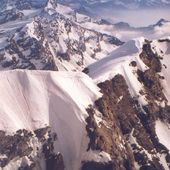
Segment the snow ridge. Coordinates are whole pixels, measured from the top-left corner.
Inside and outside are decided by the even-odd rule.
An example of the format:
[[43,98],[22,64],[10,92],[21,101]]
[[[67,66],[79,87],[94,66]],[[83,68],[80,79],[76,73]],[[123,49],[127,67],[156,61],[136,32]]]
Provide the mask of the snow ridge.
[[26,71],[16,70],[14,71],[7,71],[1,72],[0,77],[1,82],[0,87],[2,91],[0,98],[0,102],[1,106],[0,111],[0,129],[10,133],[14,132],[20,129],[26,129],[32,131],[49,125],[57,134],[58,138],[57,144],[55,147],[56,151],[63,153],[64,160],[67,170],[72,169],[78,169],[81,161],[81,155],[86,149],[83,143],[88,142],[85,127],[85,119],[87,116],[86,108],[101,96],[97,87],[89,77],[79,72],[52,72]]

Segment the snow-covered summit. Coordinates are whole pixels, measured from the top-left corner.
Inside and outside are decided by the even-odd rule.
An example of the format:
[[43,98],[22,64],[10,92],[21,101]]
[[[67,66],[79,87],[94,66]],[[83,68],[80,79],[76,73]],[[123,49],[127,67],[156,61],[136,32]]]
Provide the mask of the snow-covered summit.
[[132,40],[129,41],[117,49],[113,51],[110,55],[105,58],[102,59],[95,63],[88,66],[89,71],[89,75],[97,82],[102,82],[108,79],[111,79],[115,75],[119,73],[124,74],[126,64],[127,65],[129,65],[129,62],[137,59],[139,64],[141,63],[142,64],[138,58],[139,53],[142,51],[143,43],[144,45],[145,41],[144,37],[140,37],[142,38],[139,38]]
[[[25,129],[31,132],[38,129],[48,126],[50,126],[52,131],[57,133],[57,142],[55,145],[55,153],[59,152],[63,154],[66,170],[72,169],[75,170],[79,169],[83,154],[86,150],[88,140],[85,128],[85,120],[88,115],[86,111],[86,108],[101,96],[98,88],[88,76],[80,72],[63,72],[29,71],[16,70],[14,71],[1,71],[0,78],[1,83],[0,88],[1,88],[0,103],[1,104],[0,111],[0,130],[10,134],[12,134],[20,129]],[[13,170],[17,169],[17,165],[15,165]],[[42,166],[40,169],[45,170]]]
[[[94,84],[92,80],[86,75],[79,72],[61,72],[39,71],[18,70],[12,71],[1,71],[0,78],[2,83],[1,85],[2,93],[1,97],[5,99],[3,101],[1,98],[1,109],[0,129],[9,132],[14,132],[19,129],[23,129],[34,130],[38,128],[41,128],[52,123],[54,117],[62,114],[64,118],[72,118],[78,121],[83,122],[87,115],[85,109],[88,105],[93,103],[100,95],[98,88]],[[82,91],[82,95],[75,95],[78,91]],[[63,109],[62,105],[65,105],[65,112],[59,108]],[[4,109],[9,107],[9,110]],[[71,116],[68,114],[75,114]],[[71,107],[73,109],[71,112]],[[53,108],[53,110],[49,110]],[[2,123],[6,121],[6,123]]]
[[[0,170],[98,170],[153,169],[168,170],[170,162],[169,142],[170,106],[170,80],[169,75],[170,55],[169,22],[164,20],[145,28],[135,28],[123,22],[113,24],[103,19],[94,18],[84,12],[112,4],[112,7],[122,7],[128,4],[128,8],[160,6],[163,1],[114,1],[78,0],[62,1],[50,0],[34,1],[15,0],[3,2],[4,8],[0,13],[0,101]],[[116,38],[117,36],[126,39],[126,44]],[[147,36],[151,39],[158,38],[158,40],[146,40]],[[168,5],[168,0],[163,2]],[[133,39],[131,37],[141,37]]]
[[[102,32],[86,28],[78,22],[74,15],[74,11],[67,7],[56,3],[55,1],[49,1],[44,8],[34,9],[16,9],[6,10],[5,12],[1,12],[0,22],[1,22],[0,28],[1,34],[0,51],[2,58],[0,65],[1,65],[1,70],[10,68],[11,69],[21,68],[34,69],[59,70],[75,70],[77,69],[82,70],[86,66],[105,56],[120,45],[123,43],[118,39],[112,35],[109,35]],[[80,14],[76,14],[77,17]]]
[[[144,39],[146,38],[141,37],[133,40],[131,40],[112,52],[111,54],[97,62],[88,66],[86,69],[86,71],[91,78],[97,83],[104,82],[104,81],[112,79],[115,75],[120,74],[124,76],[129,87],[129,89],[134,96],[141,96],[139,92],[142,87],[139,81],[137,74],[136,75],[137,70],[140,70],[144,72],[148,69],[148,65],[145,64],[142,60],[143,51],[145,46],[148,42]],[[162,80],[162,86],[166,89],[164,89],[166,94],[164,95],[167,97],[168,101],[170,101],[170,97],[168,84],[170,83],[169,76],[168,76],[170,60],[169,58],[170,56],[170,47],[169,40],[167,39],[164,39],[160,40],[154,40],[150,42],[153,52],[148,53],[149,49],[146,53],[151,56],[153,55],[157,56],[161,58],[162,67],[162,71],[160,74],[165,78],[163,82]],[[134,66],[133,68],[133,63],[135,63]]]

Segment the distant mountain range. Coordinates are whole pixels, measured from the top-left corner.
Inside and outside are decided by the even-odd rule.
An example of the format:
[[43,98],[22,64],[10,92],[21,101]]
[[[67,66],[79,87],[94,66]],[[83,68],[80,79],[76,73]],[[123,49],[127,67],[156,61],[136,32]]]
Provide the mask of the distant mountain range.
[[136,9],[139,8],[157,8],[166,7],[170,7],[170,0],[59,0],[59,2],[63,3],[68,4],[68,3],[76,6],[76,7],[80,6],[87,7],[101,7],[102,4],[102,7],[107,6],[107,7],[120,8]]
[[79,10],[80,11],[84,11],[82,10],[88,11],[89,9],[100,8],[105,8],[124,9],[129,9],[148,8],[169,8],[170,6],[170,0],[12,0],[14,1],[8,0],[0,0],[0,11],[5,9],[7,7],[10,9],[16,6],[21,9],[30,8],[44,7],[48,2],[58,2],[75,8]]

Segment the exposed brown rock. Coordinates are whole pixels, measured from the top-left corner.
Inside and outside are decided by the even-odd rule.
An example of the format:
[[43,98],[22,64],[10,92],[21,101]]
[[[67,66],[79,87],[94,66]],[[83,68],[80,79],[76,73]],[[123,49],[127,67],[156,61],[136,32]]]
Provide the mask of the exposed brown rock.
[[160,63],[159,56],[152,51],[150,43],[148,42],[149,43],[145,43],[143,46],[143,50],[141,54],[139,55],[142,60],[145,64],[146,65],[151,69],[156,72],[160,72],[162,68],[161,61]]
[[[101,89],[102,94],[103,92],[103,97],[101,98],[95,102],[97,107],[102,114],[103,116],[103,120],[108,123],[107,124],[101,123],[99,128],[97,125],[94,118],[95,111],[92,107],[87,109],[88,114],[89,112],[89,117],[86,119],[87,123],[86,129],[90,138],[89,149],[96,150],[104,151],[110,154],[114,163],[114,166],[118,169],[131,169],[135,169],[133,163],[133,155],[131,150],[127,142],[124,142],[123,134],[127,134],[130,133],[133,127],[132,125],[127,118],[130,114],[128,115],[128,112],[124,113],[125,105],[128,106],[129,104],[128,102],[132,103],[132,101],[129,97],[126,101],[124,97],[128,94],[129,94],[128,89],[128,88],[124,79],[121,75],[116,75],[111,81],[107,81],[98,85]],[[122,122],[118,119],[122,118]],[[122,143],[123,147],[119,147]]]
[[82,170],[114,170],[115,168],[115,166],[113,162],[106,163],[94,162],[83,162]]
[[[163,145],[159,143],[155,130],[155,120],[161,116],[159,115],[163,115],[161,107],[156,104],[155,100],[160,101],[167,101],[162,91],[162,87],[160,81],[160,77],[157,73],[160,69],[156,70],[156,66],[152,66],[152,64],[155,64],[161,68],[159,61],[153,59],[153,63],[147,63],[151,68],[145,72],[138,71],[139,81],[144,84],[145,89],[142,91],[142,95],[146,95],[149,105],[141,107],[136,98],[131,97],[125,80],[122,75],[116,75],[112,80],[108,80],[102,83],[98,84],[103,94],[102,98],[101,98],[95,102],[96,107],[102,114],[103,118],[102,118],[105,123],[101,122],[99,127],[98,127],[94,117],[95,111],[92,106],[87,109],[89,116],[86,120],[87,124],[86,128],[90,139],[90,141],[88,149],[104,151],[110,154],[115,167],[115,169],[135,169],[134,165],[134,161],[138,162],[141,167],[140,169],[148,169],[163,170],[163,166],[161,165],[158,157],[153,157],[151,160],[145,152],[144,148],[150,155],[165,152],[168,158],[168,150]],[[137,142],[140,147],[135,146],[136,144],[129,145],[129,139],[131,135],[135,138]],[[97,163],[93,162],[94,163],[87,162],[85,168],[92,168]],[[147,49],[146,58],[144,58],[145,62],[148,62],[148,55],[154,55]],[[120,142],[124,147],[119,149]],[[123,162],[126,162],[126,167],[125,165]],[[166,110],[162,109],[166,112]],[[168,106],[167,109],[168,112]]]
[[161,102],[162,101],[167,101],[166,97],[165,96],[162,91],[163,89],[163,88],[160,82],[160,76],[155,72],[151,69],[149,69],[144,72],[143,72],[139,70],[137,72],[138,76],[138,80],[144,85],[145,90],[148,101],[154,101],[152,102],[153,104],[155,100],[156,102],[156,100]]
[[[43,154],[41,153],[43,149],[43,151],[45,158],[46,166],[46,170],[65,170],[64,165],[63,158],[61,154],[62,153],[55,153],[54,150],[54,143],[57,139],[57,135],[55,132],[51,132],[50,126],[49,128],[48,126],[43,128],[35,130],[34,132],[31,132],[24,129],[21,129],[12,135],[6,135],[5,131],[0,131],[0,155],[4,155],[4,157],[0,158],[0,167],[5,167],[9,163],[16,158],[20,158],[27,157],[31,163],[30,166],[24,163],[23,165],[21,161],[21,164],[18,170],[37,170],[38,167],[41,160],[39,160],[36,158]],[[37,146],[37,154],[35,159],[31,154],[33,150],[30,143],[33,138],[38,138],[40,146]]]
[[[56,139],[56,134],[51,135],[50,131],[47,133],[49,133],[49,137],[47,141],[46,140],[44,144],[43,145],[43,152],[45,157],[46,165],[46,170],[64,170],[65,168],[63,158],[61,153],[57,153],[57,155],[54,150],[54,143]],[[40,134],[47,132],[49,129],[49,127],[45,128],[40,130],[43,131]]]
[[32,148],[30,147],[28,143],[29,143],[32,136],[32,133],[29,132],[25,130],[21,130],[16,133],[16,134],[12,136],[4,134],[6,133],[2,131],[0,133],[0,154],[5,155],[6,155],[6,158],[2,159],[0,159],[0,167],[4,167],[13,159],[18,156],[21,157],[30,155],[31,151],[32,153]]
[[36,136],[39,140],[45,140],[44,136],[49,133],[51,129],[49,129],[51,128],[47,126],[47,127],[35,130],[34,132]]
[[130,64],[130,66],[136,67],[137,65],[136,61],[132,61]]

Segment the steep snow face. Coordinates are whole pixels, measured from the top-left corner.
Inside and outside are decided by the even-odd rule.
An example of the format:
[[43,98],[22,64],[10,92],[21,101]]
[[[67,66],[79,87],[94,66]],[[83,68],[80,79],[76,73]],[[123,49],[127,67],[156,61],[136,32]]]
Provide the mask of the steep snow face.
[[165,125],[165,123],[160,121],[156,121],[156,126],[155,124],[156,132],[160,142],[165,145],[168,149],[169,151],[170,149],[170,142],[169,144],[170,138],[170,129],[166,123]]
[[[128,66],[131,61],[136,61],[138,65],[139,68],[143,71],[147,69],[147,67],[141,60],[139,56],[145,43],[145,39],[144,37],[140,37],[129,41],[112,52],[111,54],[97,62],[88,66],[90,78],[91,76],[96,82],[100,82],[113,78],[114,75],[119,73],[123,74],[127,72],[126,78],[127,77],[128,78],[130,70],[125,70],[133,67]],[[151,44],[153,49],[152,50],[159,55],[162,59],[161,61],[163,66],[162,70],[162,74],[166,77],[165,80],[166,82],[167,80],[167,84],[170,83],[169,74],[169,67],[168,67],[170,63],[170,47],[169,38],[164,38],[166,39],[158,40],[153,40]]]
[[[139,56],[142,51],[143,46],[145,43],[145,39],[143,38],[139,38],[130,41],[126,43],[111,53],[108,57],[104,58],[99,61],[92,64],[87,67],[89,72],[88,74],[96,83],[103,82],[106,80],[111,79],[116,75],[119,74],[123,75],[129,87],[129,89],[131,93],[131,95],[135,97],[140,96],[139,99],[142,104],[146,104],[146,98],[140,94],[140,90],[143,89],[143,85],[139,82],[138,77],[136,74],[138,68],[142,71],[148,70],[148,66],[146,66]],[[162,42],[155,40],[151,43],[153,52],[158,55],[163,59],[161,60],[162,66],[162,70],[160,74],[165,77],[165,79],[161,81],[161,83],[163,87],[163,91],[168,101],[170,101],[170,91],[169,85],[170,81],[169,76],[170,69],[169,71],[170,57],[170,46],[168,38],[167,41]],[[135,61],[137,65],[137,67],[132,67],[130,63],[132,62]]]
[[137,77],[136,74],[134,74],[137,70],[138,69],[131,66],[130,65],[131,61],[135,61],[140,69],[141,70],[143,71],[147,69],[147,67],[142,61],[139,57],[140,52],[142,51],[142,47],[145,41],[143,37],[127,42],[119,48],[112,52],[108,57],[104,58],[88,67],[89,72],[88,74],[97,84],[104,81],[112,79],[115,75],[119,74],[123,75],[129,88],[131,95],[135,97],[139,96],[138,100],[142,105],[146,105],[147,104],[146,99],[144,96],[140,95],[140,90],[144,88],[143,87],[141,83],[139,82]]
[[76,170],[79,168],[82,154],[87,148],[87,136],[85,128],[85,119],[87,116],[86,109],[88,105],[93,103],[97,98],[101,96],[97,87],[89,77],[79,72],[57,72],[23,71],[15,70],[17,71],[9,71],[1,72],[0,77],[1,84],[0,85],[1,92],[0,99],[0,129],[10,133],[14,132],[19,129],[26,129],[31,131],[48,125],[51,126],[52,130],[56,132],[58,137],[57,143],[55,147],[56,153],[58,152],[62,153],[67,170],[71,169]]
[[[140,38],[132,40],[129,41],[117,49],[112,52],[108,57],[104,58],[97,62],[93,64],[88,66],[89,71],[89,75],[97,82],[102,82],[108,79],[115,77],[113,76],[119,73],[123,74],[127,71],[124,70],[126,69],[129,69],[129,65],[130,61],[137,60],[137,61],[142,69],[142,71],[146,67],[139,58],[138,55],[141,51],[145,40],[144,39],[143,37]],[[127,70],[128,72],[129,74],[129,71]],[[128,77],[128,76],[129,75],[125,76]]]

